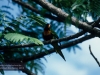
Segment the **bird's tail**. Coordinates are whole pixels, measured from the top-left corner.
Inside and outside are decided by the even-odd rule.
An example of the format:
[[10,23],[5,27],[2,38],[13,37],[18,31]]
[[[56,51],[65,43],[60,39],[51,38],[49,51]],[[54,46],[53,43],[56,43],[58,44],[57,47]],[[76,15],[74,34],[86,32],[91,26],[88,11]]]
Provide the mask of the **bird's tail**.
[[58,43],[52,43],[52,45],[54,48],[56,52],[57,53],[66,61],[64,56],[62,52],[60,47],[59,47]]

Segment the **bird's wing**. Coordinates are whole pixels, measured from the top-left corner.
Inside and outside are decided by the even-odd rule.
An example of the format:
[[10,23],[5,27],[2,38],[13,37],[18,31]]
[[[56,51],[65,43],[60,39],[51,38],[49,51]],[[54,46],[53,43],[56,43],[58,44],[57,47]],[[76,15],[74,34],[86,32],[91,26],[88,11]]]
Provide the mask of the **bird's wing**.
[[52,34],[54,37],[54,39],[59,39],[58,35],[55,33],[57,32],[55,32],[52,30],[51,29]]
[[[57,32],[55,32],[52,30],[51,29],[52,34],[54,37],[54,39],[59,39],[58,35],[55,33]],[[61,44],[58,40],[58,42],[61,47]]]

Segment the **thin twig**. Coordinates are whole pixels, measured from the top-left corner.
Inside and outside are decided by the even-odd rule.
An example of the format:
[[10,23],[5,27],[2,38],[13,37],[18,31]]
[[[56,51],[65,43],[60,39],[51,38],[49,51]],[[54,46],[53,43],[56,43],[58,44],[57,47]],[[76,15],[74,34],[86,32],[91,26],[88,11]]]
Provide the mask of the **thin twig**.
[[94,55],[91,50],[91,46],[89,44],[89,47],[90,53],[95,60],[99,66],[100,68],[100,64],[98,60]]

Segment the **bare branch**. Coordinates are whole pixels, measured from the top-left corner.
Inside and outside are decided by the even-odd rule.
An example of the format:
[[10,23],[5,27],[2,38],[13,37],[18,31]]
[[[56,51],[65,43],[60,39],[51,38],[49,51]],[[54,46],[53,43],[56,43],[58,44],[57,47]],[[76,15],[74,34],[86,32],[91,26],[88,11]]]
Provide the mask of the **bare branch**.
[[99,66],[100,68],[100,64],[98,60],[94,55],[91,50],[91,46],[89,44],[89,47],[90,53],[95,60]]
[[[43,57],[50,54],[55,52],[55,50],[53,49],[51,49],[49,50],[45,52],[46,51],[42,52],[41,52],[32,56],[28,57],[25,57],[17,59],[12,59],[10,60],[11,59],[6,59],[5,62],[22,62],[20,61],[27,62],[33,60],[35,60]],[[67,43],[62,45],[63,46],[60,46],[61,49],[70,47],[83,42],[94,37],[93,35],[89,35],[82,37],[78,39]]]

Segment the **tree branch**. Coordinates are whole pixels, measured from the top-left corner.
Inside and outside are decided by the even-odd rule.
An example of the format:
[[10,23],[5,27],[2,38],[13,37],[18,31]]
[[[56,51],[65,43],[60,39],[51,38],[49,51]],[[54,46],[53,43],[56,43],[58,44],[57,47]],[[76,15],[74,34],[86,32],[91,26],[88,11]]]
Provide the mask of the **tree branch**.
[[[17,59],[10,59],[12,60],[8,59],[8,61],[6,58],[5,62],[22,62],[20,61],[27,62],[33,60],[38,59],[50,54],[55,52],[55,50],[53,48],[47,51],[41,52],[37,54],[33,55],[29,57],[25,57]],[[82,42],[92,38],[95,36],[91,35],[88,35],[83,37],[82,37],[73,41],[67,42],[69,43],[64,44],[61,46],[60,47],[61,49],[70,47],[75,45],[79,43],[83,43]]]
[[[52,40],[48,41],[43,41],[44,45],[53,43],[57,42],[66,41],[77,38],[85,33],[86,32],[82,31],[80,32],[79,32],[73,35],[66,37],[58,39],[53,40],[51,41]],[[28,47],[40,46],[42,45],[37,45],[33,43],[29,43],[31,44],[24,44],[11,46],[0,46],[0,51],[5,51],[3,50],[7,51],[9,49],[19,48]]]
[[[32,11],[38,14],[42,14],[40,13],[41,11],[36,8],[35,8],[27,3],[23,2],[19,0],[11,0],[17,3],[22,6],[23,6]],[[47,13],[46,12],[43,16],[47,18],[61,22],[63,22],[63,20],[58,17],[52,15]]]
[[[19,4],[20,5],[25,7],[34,12],[38,14],[40,14],[41,11],[39,10],[36,9],[38,8],[35,8],[27,3],[23,2],[19,0],[11,0]],[[65,21],[59,17],[54,16],[50,14],[45,13],[43,16],[48,18],[54,20],[61,22]],[[87,22],[87,24],[91,25],[91,24],[95,22],[96,21],[92,22]],[[100,25],[96,24],[98,25],[94,25],[100,28]]]
[[[96,28],[94,28],[86,23],[87,22],[83,22],[78,20],[74,17],[70,17],[70,15],[63,11],[59,8],[56,7],[50,3],[44,0],[32,0],[42,6],[44,8],[48,10],[56,15],[62,19],[67,19],[69,16],[71,19],[71,21],[73,25],[79,28],[85,30],[83,31],[87,31],[91,33],[91,34],[95,34],[96,36],[100,37],[100,30]],[[97,20],[100,21],[100,18]]]
[[[55,17],[59,19],[60,16],[61,18],[62,16],[63,21],[65,17],[66,18],[69,17],[69,14],[65,13],[66,12],[60,11],[62,10],[58,8],[47,2],[43,0],[33,0],[38,3],[45,8],[51,11],[58,16],[59,16],[59,17]],[[80,28],[85,30],[86,31],[90,32],[91,33],[95,33],[100,37],[99,34],[100,34],[100,30],[99,33],[97,33],[95,32],[98,32],[98,29],[94,28],[94,30],[90,30],[92,29],[92,27],[88,25],[89,23],[87,25],[87,23],[80,21],[78,21],[75,17],[71,17],[71,18],[73,25],[74,25]],[[29,9],[38,13],[41,12],[35,8],[34,8],[28,4],[20,1],[18,0],[12,0],[18,3],[23,6],[27,7]],[[45,15],[49,15],[50,16],[49,14],[45,14]],[[53,17],[52,14],[51,17]],[[96,26],[95,24],[94,26]],[[100,21],[100,20],[99,19],[99,21]],[[78,24],[78,25],[77,26],[77,24]]]
[[91,46],[89,44],[89,47],[90,53],[95,60],[99,66],[100,68],[100,64],[98,60],[94,55],[91,50]]

